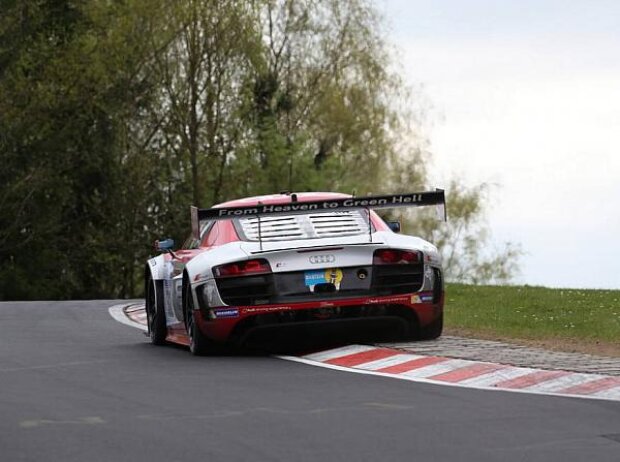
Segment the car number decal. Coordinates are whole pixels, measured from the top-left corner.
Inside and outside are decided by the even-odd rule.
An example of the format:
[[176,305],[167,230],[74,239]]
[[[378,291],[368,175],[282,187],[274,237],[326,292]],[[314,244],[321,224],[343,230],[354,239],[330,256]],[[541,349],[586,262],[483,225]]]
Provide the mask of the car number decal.
[[336,290],[340,290],[340,284],[343,278],[343,273],[341,269],[337,268],[332,268],[324,270],[305,271],[304,276],[305,285],[309,288],[311,292],[314,292],[314,289],[317,284],[331,283],[335,286]]

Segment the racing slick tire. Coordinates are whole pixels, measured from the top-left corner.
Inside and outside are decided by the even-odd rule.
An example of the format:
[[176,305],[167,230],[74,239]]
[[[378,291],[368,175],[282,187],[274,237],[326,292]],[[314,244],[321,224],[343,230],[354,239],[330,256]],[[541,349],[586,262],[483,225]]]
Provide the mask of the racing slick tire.
[[187,333],[189,341],[189,348],[192,355],[199,356],[204,356],[213,352],[213,347],[212,343],[202,332],[200,328],[197,324],[194,315],[194,303],[189,282],[186,281],[183,295],[184,315]]
[[436,320],[424,327],[419,327],[418,340],[432,340],[436,339],[441,336],[443,329],[443,311]]
[[147,321],[148,333],[152,344],[157,345],[162,345],[166,344],[167,331],[165,313],[163,303],[163,288],[161,282],[155,281],[149,277],[146,284],[145,309],[147,316]]

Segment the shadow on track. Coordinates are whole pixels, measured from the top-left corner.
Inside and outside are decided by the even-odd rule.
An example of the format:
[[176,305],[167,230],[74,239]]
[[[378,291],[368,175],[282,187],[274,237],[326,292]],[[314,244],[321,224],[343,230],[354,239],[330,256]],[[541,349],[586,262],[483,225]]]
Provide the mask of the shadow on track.
[[237,351],[267,354],[297,355],[358,343],[365,344],[392,341],[403,338],[406,334],[406,330],[390,328],[379,329],[366,325],[353,329],[341,328],[337,325],[323,326],[318,330],[304,325],[299,325],[297,329],[277,330],[261,330],[245,338],[238,344]]
[[[244,357],[278,355],[286,355],[297,356],[353,344],[370,344],[411,339],[411,333],[408,325],[397,318],[389,318],[388,322],[370,323],[366,322],[356,323],[301,323],[263,327],[246,331],[244,335],[233,337],[229,343],[214,345],[213,350],[208,352],[206,356],[215,357],[246,356]],[[188,351],[188,347],[168,342],[164,347],[170,351]],[[148,342],[139,345],[150,346]]]

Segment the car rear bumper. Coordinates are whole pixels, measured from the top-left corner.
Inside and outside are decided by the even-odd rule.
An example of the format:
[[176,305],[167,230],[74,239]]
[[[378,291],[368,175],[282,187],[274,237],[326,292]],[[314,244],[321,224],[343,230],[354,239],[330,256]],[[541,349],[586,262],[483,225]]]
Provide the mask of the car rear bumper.
[[324,328],[326,335],[344,335],[348,329],[373,330],[378,331],[384,329],[397,333],[411,328],[412,325],[425,326],[431,323],[440,316],[443,310],[444,295],[426,291],[415,293],[383,296],[359,297],[335,300],[252,306],[229,306],[202,308],[197,312],[196,320],[203,333],[213,340],[222,342],[226,341],[247,342],[254,337],[267,338],[271,336],[275,339],[283,335],[307,335],[310,331],[319,333]]

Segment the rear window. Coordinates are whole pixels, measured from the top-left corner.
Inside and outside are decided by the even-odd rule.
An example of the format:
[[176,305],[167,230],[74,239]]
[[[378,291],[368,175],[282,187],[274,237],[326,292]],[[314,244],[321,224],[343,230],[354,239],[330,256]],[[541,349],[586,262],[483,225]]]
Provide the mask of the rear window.
[[[368,215],[365,210],[349,210],[351,211],[321,212],[309,214],[302,214],[267,216],[260,218],[260,235],[262,241],[277,241],[303,239],[310,239],[334,237],[349,236],[368,234],[369,230]],[[244,241],[259,241],[259,222],[258,217],[236,218],[234,222],[238,233]]]

